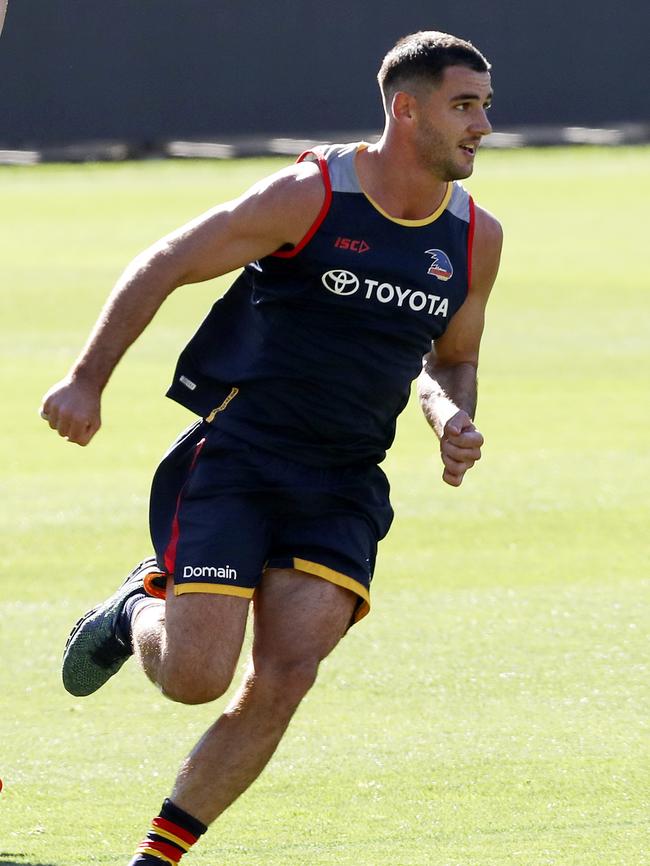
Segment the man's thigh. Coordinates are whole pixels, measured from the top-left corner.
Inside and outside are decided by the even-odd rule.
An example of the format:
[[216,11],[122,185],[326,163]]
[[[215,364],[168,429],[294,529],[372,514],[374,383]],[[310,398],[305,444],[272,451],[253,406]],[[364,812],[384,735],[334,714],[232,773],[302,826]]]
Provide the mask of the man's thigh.
[[202,593],[174,595],[171,576],[168,580],[168,587],[165,611],[165,639],[163,689],[167,683],[169,691],[187,696],[188,702],[199,702],[215,698],[222,694],[230,684],[240,655],[246,628],[250,600],[236,596]]
[[253,652],[256,667],[265,664],[289,665],[303,662],[316,665],[331,652],[350,626],[359,599],[354,592],[316,576],[292,569],[267,569],[254,597],[254,616],[255,630]]

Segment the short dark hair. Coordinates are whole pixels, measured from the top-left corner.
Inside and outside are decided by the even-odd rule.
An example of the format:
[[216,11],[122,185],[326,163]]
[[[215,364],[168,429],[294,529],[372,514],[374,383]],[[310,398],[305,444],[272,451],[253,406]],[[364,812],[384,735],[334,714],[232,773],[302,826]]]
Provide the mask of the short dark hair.
[[479,50],[470,42],[449,34],[437,31],[420,31],[401,38],[385,56],[377,77],[384,101],[408,81],[417,81],[434,85],[440,85],[445,67],[462,65],[479,72],[488,72],[492,66]]

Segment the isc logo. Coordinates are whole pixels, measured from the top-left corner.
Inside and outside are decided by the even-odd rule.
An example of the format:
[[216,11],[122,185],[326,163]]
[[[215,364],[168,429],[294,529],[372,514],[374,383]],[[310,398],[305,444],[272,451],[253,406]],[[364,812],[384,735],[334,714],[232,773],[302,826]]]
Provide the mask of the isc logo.
[[363,240],[352,239],[344,237],[337,237],[334,245],[338,248],[348,250],[359,253],[362,253],[370,249],[369,244]]

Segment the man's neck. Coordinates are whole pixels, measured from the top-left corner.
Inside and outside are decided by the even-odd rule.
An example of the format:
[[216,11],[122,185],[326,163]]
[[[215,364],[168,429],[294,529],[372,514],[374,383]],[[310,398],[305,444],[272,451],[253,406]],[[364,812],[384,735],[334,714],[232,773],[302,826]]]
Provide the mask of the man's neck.
[[384,135],[377,143],[359,151],[356,157],[356,171],[363,191],[391,216],[397,219],[417,220],[425,219],[436,211],[442,202],[448,189],[447,181],[436,178],[419,164],[408,151],[408,148],[399,146]]

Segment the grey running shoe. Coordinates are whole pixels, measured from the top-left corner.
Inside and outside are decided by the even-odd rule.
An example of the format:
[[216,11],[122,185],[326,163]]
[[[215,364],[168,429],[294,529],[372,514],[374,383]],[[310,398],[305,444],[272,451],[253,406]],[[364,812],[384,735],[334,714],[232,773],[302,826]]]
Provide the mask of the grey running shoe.
[[125,604],[130,597],[137,594],[151,594],[152,578],[162,576],[155,559],[151,556],[139,564],[125,580],[115,593],[104,602],[87,612],[74,626],[67,641],[63,657],[62,675],[64,687],[74,696],[87,696],[96,691],[116,673],[133,652],[129,641],[122,633],[119,627],[119,620]]

